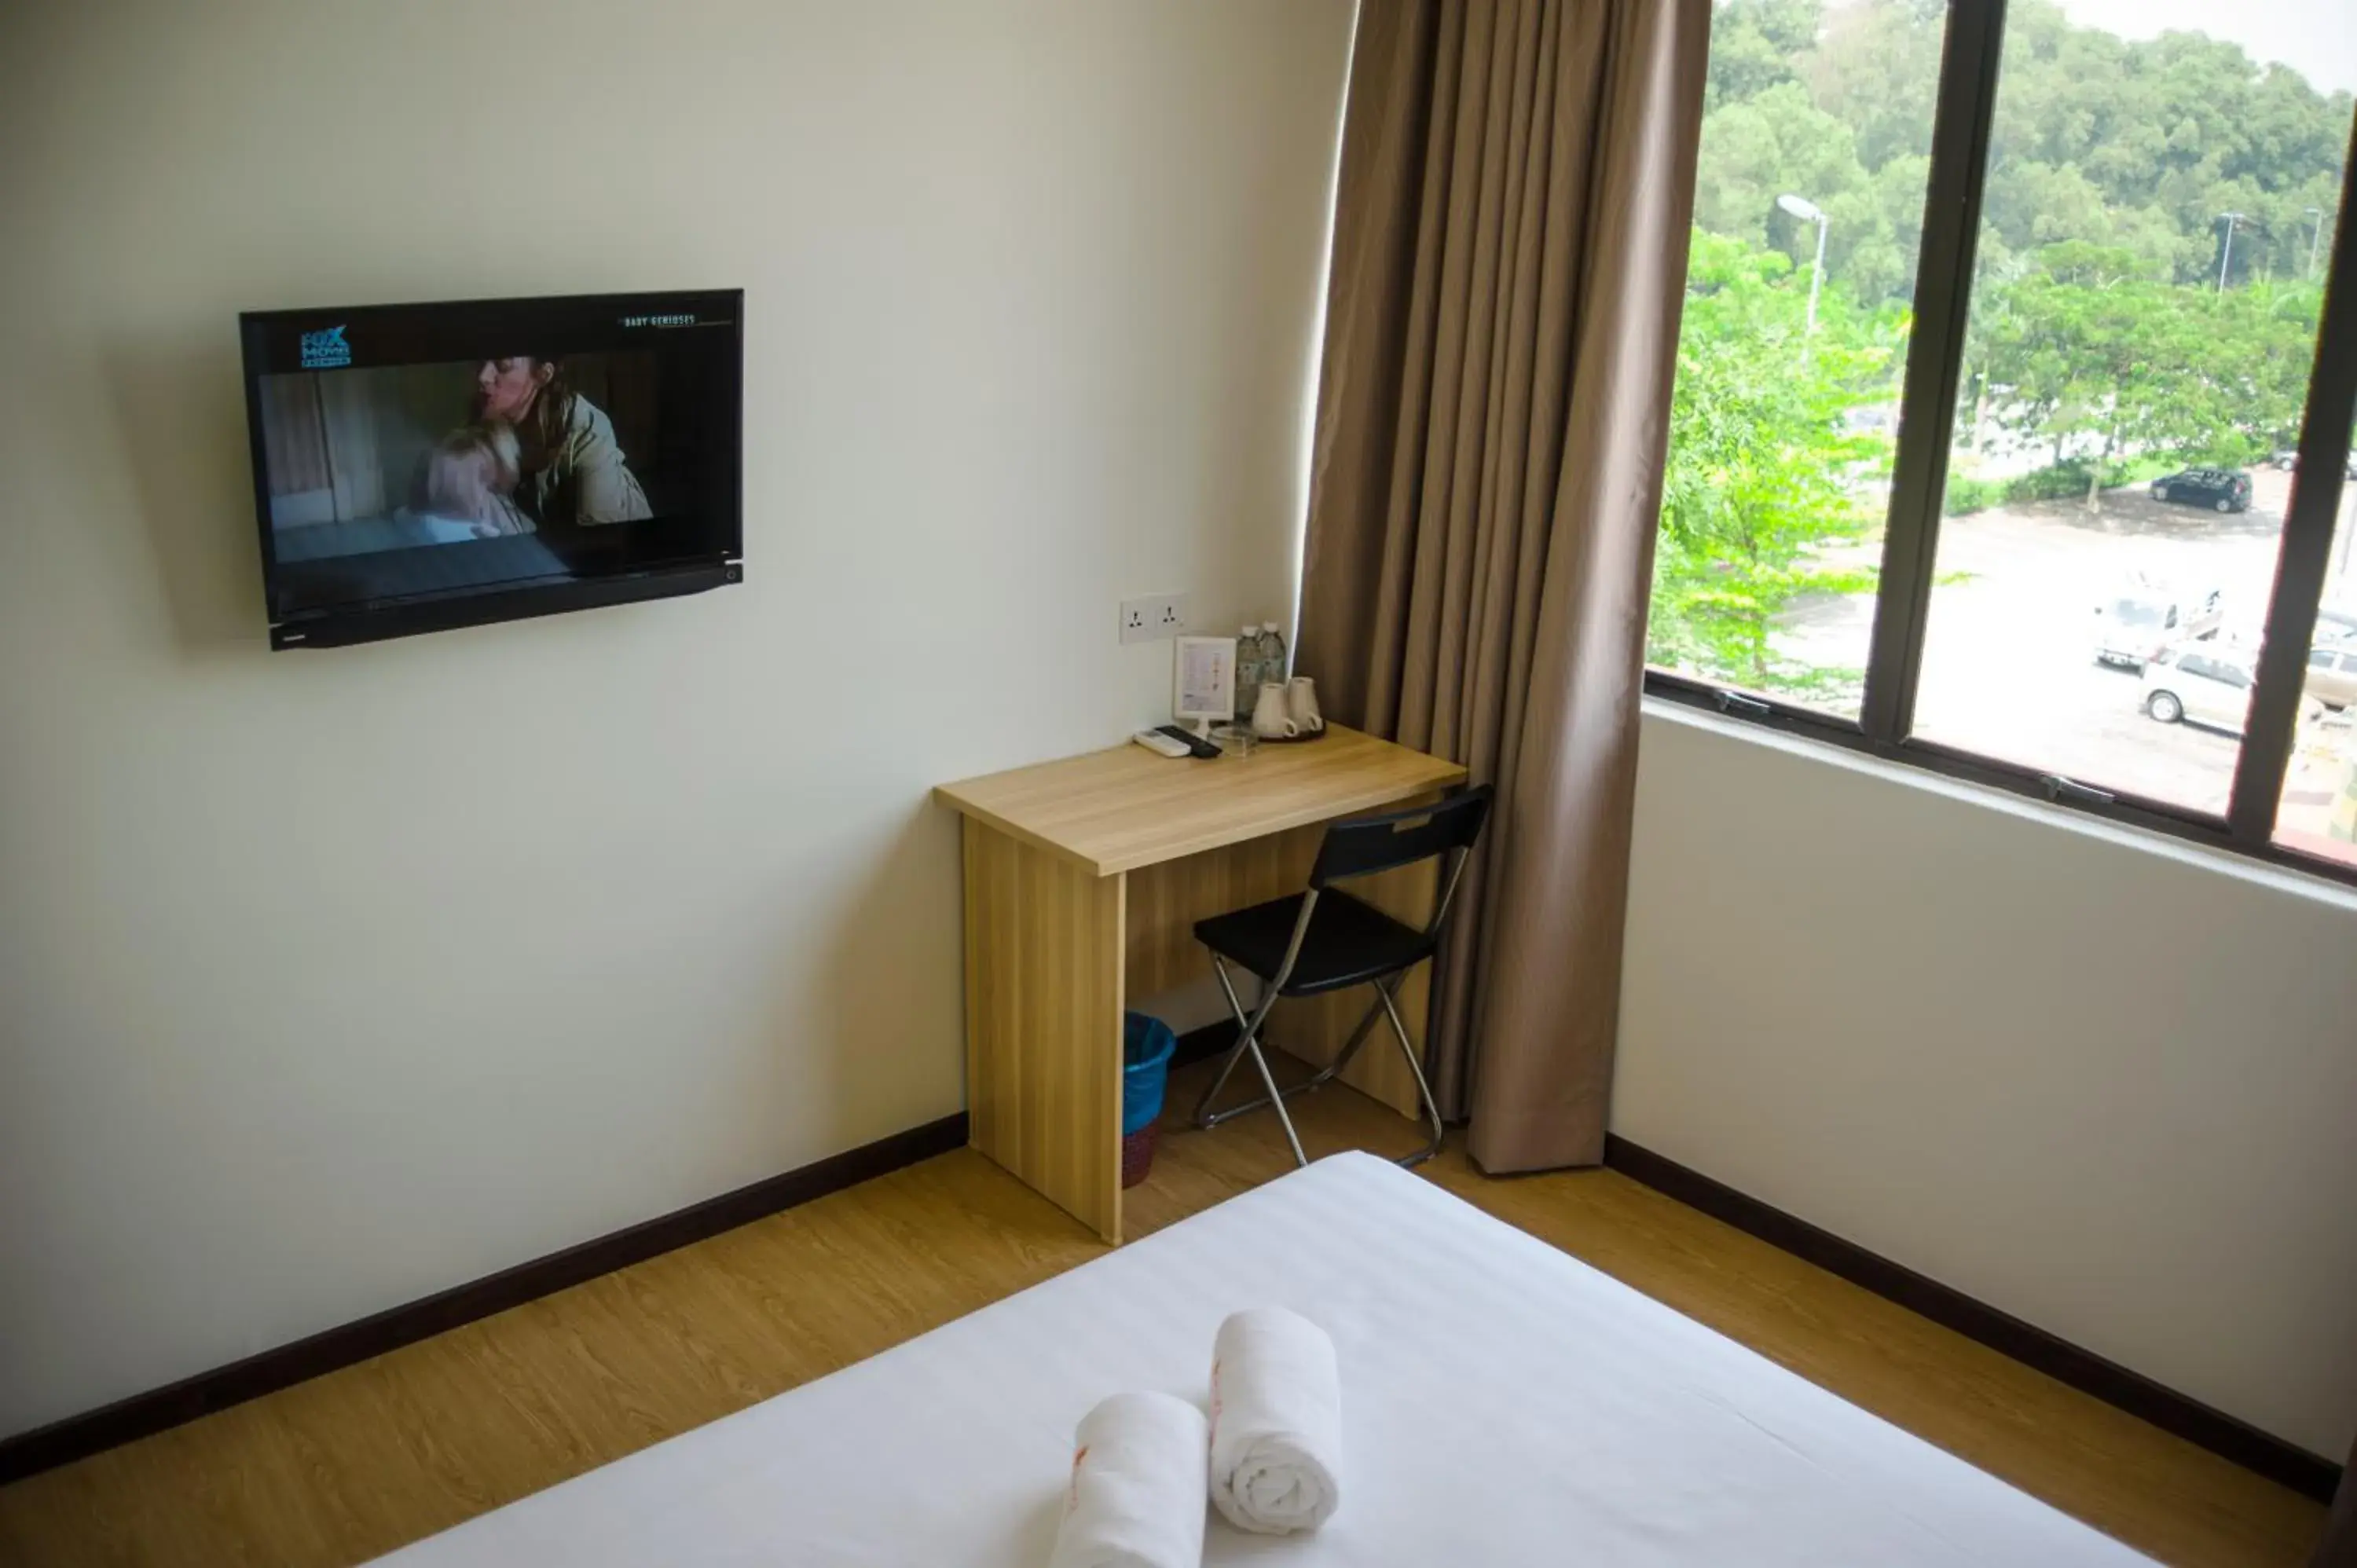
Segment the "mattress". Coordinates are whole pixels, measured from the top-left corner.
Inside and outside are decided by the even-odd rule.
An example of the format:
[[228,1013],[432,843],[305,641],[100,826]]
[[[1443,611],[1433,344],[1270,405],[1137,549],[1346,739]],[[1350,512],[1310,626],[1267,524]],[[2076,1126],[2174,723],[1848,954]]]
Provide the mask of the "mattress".
[[1554,1564],[1921,1568],[2133,1564],[2145,1559],[2036,1500],[1386,1162],[1351,1154],[1325,1160],[845,1369],[495,1511],[380,1561],[404,1568],[756,1564],[1038,1568],[1054,1540],[1074,1424],[1100,1397],[1123,1389],[1158,1389],[1202,1402],[1214,1329],[1235,1308],[1280,1302],[1325,1325],[1336,1341],[1343,1381],[1345,1450],[1340,1512],[1313,1538],[1254,1538],[1211,1519],[1205,1562],[1325,1565]]

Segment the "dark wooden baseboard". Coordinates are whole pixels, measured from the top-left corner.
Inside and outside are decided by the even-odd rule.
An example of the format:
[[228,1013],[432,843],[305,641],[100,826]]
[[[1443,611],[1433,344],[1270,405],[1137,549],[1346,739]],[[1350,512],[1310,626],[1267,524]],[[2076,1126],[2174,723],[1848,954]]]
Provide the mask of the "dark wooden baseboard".
[[962,1112],[479,1279],[0,1442],[0,1486],[80,1459],[425,1338],[962,1146],[968,1138],[968,1117]]
[[[623,1230],[153,1391],[0,1441],[0,1486],[39,1473],[431,1337],[962,1146],[968,1139],[967,1117],[959,1112]],[[2321,1501],[2331,1498],[2342,1467],[1614,1134],[1607,1138],[1606,1165],[2237,1464]],[[1174,1063],[1203,1059],[1233,1044],[1232,1022],[1181,1035]]]
[[1232,1019],[1214,1023],[1179,1035],[1170,1065],[1174,1069],[1219,1055],[1234,1045],[1240,1029]]
[[2340,1479],[2341,1466],[1841,1238],[1618,1135],[1607,1135],[1606,1165],[2119,1409],[2300,1493],[2329,1502]]

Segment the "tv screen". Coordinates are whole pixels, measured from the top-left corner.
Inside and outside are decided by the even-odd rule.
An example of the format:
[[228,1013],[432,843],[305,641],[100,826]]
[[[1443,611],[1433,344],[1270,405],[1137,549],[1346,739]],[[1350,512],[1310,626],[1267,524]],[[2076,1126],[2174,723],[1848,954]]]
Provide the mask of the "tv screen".
[[741,291],[532,299],[254,313],[242,318],[258,519],[274,646],[319,646],[697,590],[741,578]]

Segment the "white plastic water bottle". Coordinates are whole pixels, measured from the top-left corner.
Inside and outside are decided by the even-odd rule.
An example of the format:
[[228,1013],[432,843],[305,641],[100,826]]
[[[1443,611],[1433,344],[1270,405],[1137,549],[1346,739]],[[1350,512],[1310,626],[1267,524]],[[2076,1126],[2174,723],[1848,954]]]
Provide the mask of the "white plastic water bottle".
[[1275,621],[1263,623],[1258,639],[1262,672],[1260,678],[1263,682],[1283,683],[1288,677],[1288,650]]
[[1262,673],[1265,662],[1260,642],[1259,628],[1247,623],[1240,629],[1235,664],[1233,700],[1233,718],[1238,724],[1248,721],[1258,695],[1259,685],[1265,677]]

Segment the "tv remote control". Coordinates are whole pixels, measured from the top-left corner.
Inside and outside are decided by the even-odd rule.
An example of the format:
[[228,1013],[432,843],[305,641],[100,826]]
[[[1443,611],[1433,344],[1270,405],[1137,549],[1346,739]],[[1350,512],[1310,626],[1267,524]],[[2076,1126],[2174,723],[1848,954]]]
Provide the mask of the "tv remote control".
[[1220,746],[1208,739],[1176,725],[1158,726],[1157,733],[1178,743],[1196,757],[1209,759],[1222,756]]
[[1163,757],[1174,758],[1189,757],[1191,753],[1189,746],[1162,734],[1157,730],[1141,730],[1134,734],[1132,738],[1135,743]]

